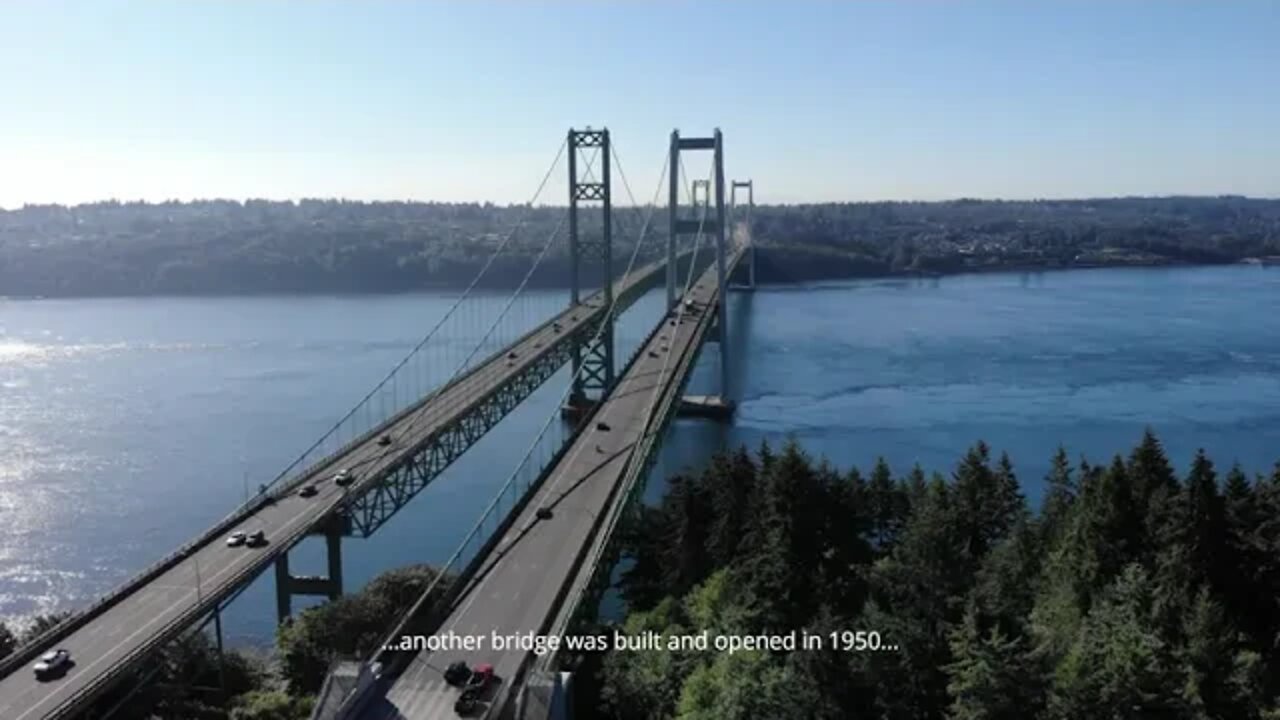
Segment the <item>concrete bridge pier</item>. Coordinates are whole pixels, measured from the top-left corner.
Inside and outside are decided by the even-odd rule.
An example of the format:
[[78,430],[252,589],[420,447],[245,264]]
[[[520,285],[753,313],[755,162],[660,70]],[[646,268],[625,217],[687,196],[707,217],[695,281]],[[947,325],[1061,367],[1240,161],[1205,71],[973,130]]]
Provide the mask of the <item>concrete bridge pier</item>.
[[294,576],[289,571],[289,552],[281,553],[275,561],[275,572],[278,622],[282,624],[292,615],[292,597],[297,596],[323,596],[333,601],[342,596],[342,575],[341,538],[349,530],[350,520],[346,515],[335,516],[315,533],[325,538],[327,554],[327,576]]

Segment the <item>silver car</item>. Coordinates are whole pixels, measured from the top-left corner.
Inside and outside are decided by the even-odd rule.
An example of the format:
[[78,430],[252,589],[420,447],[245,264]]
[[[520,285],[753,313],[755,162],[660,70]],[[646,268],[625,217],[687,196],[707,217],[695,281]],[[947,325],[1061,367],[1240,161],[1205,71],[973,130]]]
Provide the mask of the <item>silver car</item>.
[[37,679],[45,679],[59,675],[65,672],[71,661],[70,653],[64,649],[59,649],[52,651],[46,652],[33,667]]

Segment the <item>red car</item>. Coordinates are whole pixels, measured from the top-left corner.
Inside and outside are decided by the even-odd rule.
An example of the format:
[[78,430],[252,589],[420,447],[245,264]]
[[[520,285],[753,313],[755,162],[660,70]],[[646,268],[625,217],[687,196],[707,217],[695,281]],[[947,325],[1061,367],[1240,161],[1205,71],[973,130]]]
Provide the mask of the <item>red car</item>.
[[481,664],[473,668],[471,675],[466,684],[466,688],[470,690],[474,690],[478,693],[483,692],[493,680],[493,667],[489,664]]

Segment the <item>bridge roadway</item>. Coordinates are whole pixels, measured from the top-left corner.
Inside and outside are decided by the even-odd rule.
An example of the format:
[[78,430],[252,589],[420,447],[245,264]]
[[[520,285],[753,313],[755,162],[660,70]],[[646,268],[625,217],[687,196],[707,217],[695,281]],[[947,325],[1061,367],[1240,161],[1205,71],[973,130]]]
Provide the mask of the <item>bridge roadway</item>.
[[[491,663],[499,679],[484,711],[493,718],[510,697],[514,682],[533,654],[519,650],[494,650],[490,636],[544,632],[550,625],[567,590],[623,478],[650,411],[661,402],[661,394],[680,391],[684,373],[693,366],[679,361],[689,353],[696,353],[715,315],[717,280],[713,264],[686,297],[694,302],[694,312],[674,327],[668,317],[594,415],[591,426],[580,433],[558,467],[551,472],[456,600],[436,635],[483,636],[482,646],[475,651],[439,652],[419,651],[384,692],[365,702],[359,713],[360,720],[422,720],[457,717],[452,707],[460,692],[443,681],[443,669],[458,659],[470,664]],[[554,508],[551,519],[537,520],[536,511],[543,506]],[[730,274],[741,252],[734,252],[727,267]]]
[[[380,430],[313,469],[302,481],[290,481],[289,488],[318,482],[319,494],[305,499],[290,491],[225,530],[265,531],[269,544],[262,548],[226,547],[223,533],[203,537],[192,552],[150,580],[135,588],[124,587],[110,606],[52,646],[69,649],[75,663],[62,678],[46,682],[36,681],[29,662],[18,666],[0,680],[0,720],[26,720],[71,717],[156,648],[208,614],[221,602],[264,571],[273,560],[333,516],[343,503],[344,490],[330,480],[339,468],[352,468],[357,481],[346,489],[354,496],[375,486],[383,474],[434,433],[464,415],[467,410],[560,342],[566,342],[602,311],[603,297],[598,291],[576,308],[571,307],[448,386],[434,397],[424,398],[417,410],[401,413]],[[664,264],[660,261],[634,271],[626,283],[614,284],[617,297],[634,296],[644,284],[653,280]],[[387,448],[376,445],[381,434],[390,434],[395,442]],[[509,363],[505,353],[515,350],[518,359]]]

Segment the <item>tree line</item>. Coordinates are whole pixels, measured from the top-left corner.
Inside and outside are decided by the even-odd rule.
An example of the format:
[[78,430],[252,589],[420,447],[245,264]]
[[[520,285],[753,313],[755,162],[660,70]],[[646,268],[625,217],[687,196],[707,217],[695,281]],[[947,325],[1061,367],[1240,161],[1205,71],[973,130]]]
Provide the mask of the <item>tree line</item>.
[[[564,207],[410,202],[212,200],[156,203],[114,201],[74,206],[34,205],[0,213],[0,296],[80,296],[184,294],[396,292],[465,286],[478,272],[494,248],[518,227],[501,259],[487,272],[481,286],[506,289],[518,285],[563,218]],[[1084,267],[1102,265],[1235,262],[1248,257],[1280,256],[1280,201],[1231,197],[1176,197],[1049,201],[886,202],[756,206],[750,218],[764,257],[760,278],[763,282],[1026,267]],[[529,282],[532,287],[566,287],[571,269],[563,232]],[[626,208],[614,213],[614,255],[620,270],[644,221],[642,211]],[[642,258],[656,257],[665,246],[665,213],[657,212],[650,224]],[[583,236],[599,236],[598,221],[586,213]]]
[[1059,449],[1039,512],[1030,511],[1010,460],[978,442],[946,477],[916,469],[897,479],[882,459],[867,476],[855,468],[843,472],[809,457],[796,444],[719,456],[700,474],[674,478],[660,504],[646,509],[626,545],[633,562],[620,585],[629,610],[622,633],[761,635],[803,630],[825,637],[838,631],[876,631],[893,650],[849,652],[839,648],[785,652],[611,652],[595,662],[579,698],[601,717],[634,720],[725,718],[943,720],[1126,718],[1269,720],[1280,718],[1280,464],[1270,476],[1249,478],[1236,466],[1222,476],[1204,452],[1197,453],[1186,476],[1175,474],[1158,439],[1148,431],[1129,455],[1104,464],[1074,463]]

